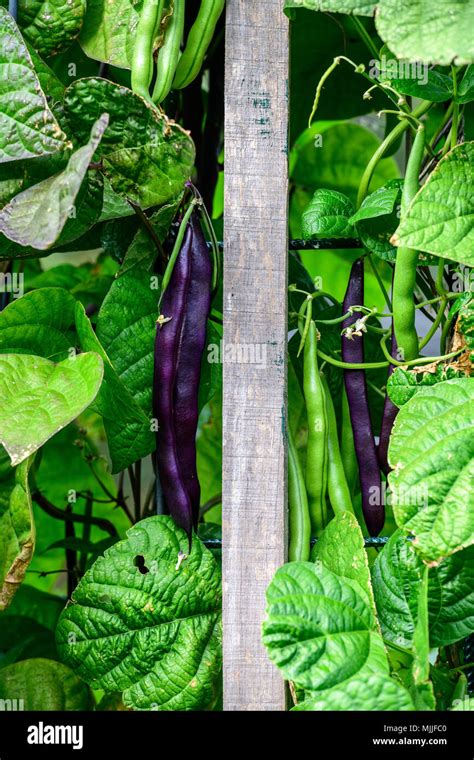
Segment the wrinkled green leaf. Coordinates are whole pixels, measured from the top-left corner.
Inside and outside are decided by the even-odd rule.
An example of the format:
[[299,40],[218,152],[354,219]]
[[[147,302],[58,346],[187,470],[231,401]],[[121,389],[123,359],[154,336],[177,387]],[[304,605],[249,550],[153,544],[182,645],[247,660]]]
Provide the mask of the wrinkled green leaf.
[[319,561],[329,570],[339,577],[354,585],[356,592],[365,594],[368,603],[375,615],[376,611],[372,588],[367,556],[364,546],[364,538],[356,517],[348,512],[343,512],[332,519],[313,548],[311,554],[311,560],[315,562]]
[[319,692],[309,693],[305,700],[292,709],[297,711],[411,711],[415,709],[410,695],[399,683],[385,675],[373,673],[363,677],[355,677],[339,686]]
[[23,35],[34,47],[40,55],[49,56],[54,55],[68,48],[80,32],[86,10],[86,0],[18,0],[18,22]]
[[474,24],[474,8],[470,0],[438,0],[435,4],[410,0],[379,0],[377,7],[376,22],[377,32],[398,58],[405,58],[412,61],[420,61],[427,64],[433,63],[447,66],[451,64],[460,65],[472,63],[474,59],[474,45],[472,31]]
[[361,594],[344,578],[339,578],[320,563],[292,562],[280,568],[276,573],[267,591],[267,619],[263,626],[263,640],[270,658],[280,669],[284,677],[306,689],[321,690],[333,687],[357,675],[364,677],[372,673],[388,674],[388,664],[382,640],[376,629],[376,621],[365,594]]
[[34,69],[31,57],[12,17],[4,8],[0,7],[0,77],[2,81],[2,92],[0,100],[0,163],[60,152],[68,147],[67,139],[50,110]]
[[90,162],[108,124],[108,115],[104,113],[92,128],[89,143],[74,153],[71,157],[65,170],[27,189],[12,199],[0,212],[0,230],[11,240],[24,246],[30,246],[45,251],[57,241],[72,211],[76,212],[75,203]]
[[151,453],[155,448],[155,437],[151,429],[150,419],[145,413],[121,381],[115,369],[99,341],[85,312],[82,304],[76,304],[76,327],[82,349],[86,351],[95,351],[102,357],[104,364],[104,380],[94,405],[98,412],[103,418],[112,464],[112,472],[119,472],[125,469],[133,463]]
[[[80,582],[73,595],[73,604],[68,605],[61,616],[57,630],[57,644],[61,657],[83,678],[95,688],[101,688],[108,692],[123,691],[124,705],[138,709],[177,710],[204,709],[212,705],[217,693],[221,663],[220,640],[220,571],[212,554],[195,537],[191,554],[179,564],[178,552],[188,553],[188,539],[184,531],[177,527],[169,517],[159,516],[142,521],[128,531],[128,538],[109,549],[96,562]],[[148,571],[140,573],[139,564]]]
[[87,78],[74,81],[67,89],[65,95],[65,110],[76,137],[79,141],[88,133],[95,119],[105,110],[110,115],[110,125],[104,136],[98,155],[102,156],[104,169],[114,191],[144,208],[164,204],[179,194],[192,171],[195,154],[194,145],[187,132],[126,87],[120,86],[104,79]]
[[79,41],[84,52],[91,58],[111,64],[118,67],[130,68],[139,16],[137,9],[137,3],[132,0],[114,0],[113,4],[106,0],[88,0],[87,11]]
[[394,516],[399,527],[415,536],[414,547],[427,562],[439,562],[442,558],[474,543],[474,401],[474,379],[465,378],[445,381],[432,387],[420,388],[414,397],[401,408],[396,419],[389,446],[389,462],[394,471],[389,474],[389,483],[392,490]]
[[96,332],[97,336],[122,383],[148,417],[152,417],[152,396],[154,361],[154,347],[160,290],[157,277],[141,271],[136,271],[121,275],[115,279],[112,286],[103,303],[98,316]]
[[449,364],[438,364],[434,370],[432,366],[424,371],[421,366],[416,372],[412,370],[397,367],[388,379],[387,384],[387,391],[391,400],[396,406],[401,407],[415,395],[420,388],[436,385],[449,379],[453,379],[464,376],[454,363],[453,365]]
[[291,16],[291,12],[295,9],[303,7],[310,10],[337,13],[343,13],[367,16],[371,16],[374,13],[377,3],[366,0],[285,0],[284,10]]
[[66,358],[75,345],[74,320],[75,299],[63,288],[43,288],[31,292],[11,302],[0,314],[0,353],[34,354],[52,360]]
[[1,480],[2,494],[0,501],[0,612],[9,606],[16,592],[23,581],[34,552],[36,535],[32,509],[31,496],[28,483],[28,474],[33,458],[29,458],[8,474],[7,478]]
[[399,246],[408,246],[438,256],[474,266],[474,202],[470,189],[474,176],[474,143],[465,143],[453,149],[442,159],[425,184],[417,194],[392,239],[393,243]]
[[0,669],[0,699],[4,700],[17,699],[23,700],[22,709],[32,711],[76,711],[93,709],[93,699],[89,688],[77,676],[73,671],[61,663],[41,658],[34,658],[19,662]]
[[101,385],[103,374],[103,362],[98,354],[90,353],[76,356],[55,364],[41,357],[22,354],[0,354],[0,393],[4,402],[0,414],[0,440],[9,454],[13,465],[19,464],[40,447],[51,437],[79,415],[82,411],[92,403]]
[[350,199],[342,193],[333,190],[317,189],[314,194],[309,204],[302,215],[302,233],[304,239],[315,239],[319,237],[344,238],[351,237],[354,231],[349,221],[354,209]]
[[430,640],[431,646],[446,646],[461,640],[474,632],[474,546],[446,558],[440,565],[430,570],[429,601],[430,625]]

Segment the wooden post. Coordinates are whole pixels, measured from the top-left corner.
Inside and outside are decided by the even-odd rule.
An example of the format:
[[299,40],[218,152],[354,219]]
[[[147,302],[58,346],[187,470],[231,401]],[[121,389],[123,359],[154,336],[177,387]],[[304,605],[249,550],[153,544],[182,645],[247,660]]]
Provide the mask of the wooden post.
[[288,200],[288,102],[289,24],[282,10],[282,0],[228,0],[226,29],[225,207],[224,224],[224,345],[223,472],[224,710],[285,710],[285,689],[283,680],[269,660],[261,641],[261,628],[265,610],[265,590],[274,573],[286,558],[287,532],[285,459],[286,399]]

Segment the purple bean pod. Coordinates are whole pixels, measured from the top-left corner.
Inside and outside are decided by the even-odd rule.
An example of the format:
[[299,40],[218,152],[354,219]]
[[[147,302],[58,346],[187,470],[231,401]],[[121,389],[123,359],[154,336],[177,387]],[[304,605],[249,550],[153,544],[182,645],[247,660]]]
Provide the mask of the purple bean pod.
[[[380,435],[379,444],[377,449],[379,465],[383,472],[388,475],[390,468],[388,462],[388,451],[390,436],[398,411],[398,407],[392,402],[387,394],[385,398]],[[395,335],[392,328],[391,351],[391,355],[395,356],[397,349],[397,345]],[[389,364],[387,380],[391,375],[395,368],[393,364]]]
[[[368,532],[373,536],[378,535],[383,527],[385,516],[384,506],[382,502],[381,479],[375,442],[371,423],[365,374],[364,370],[345,369],[344,374],[345,386],[348,400],[356,453],[359,469],[363,513]],[[364,294],[364,268],[363,259],[358,259],[353,264],[343,306],[343,313],[347,313],[350,306],[363,304]],[[364,345],[362,336],[349,339],[342,334],[342,358],[344,362],[354,364],[364,363]],[[344,321],[343,328],[351,326],[363,314],[356,312]]]
[[191,250],[191,274],[182,329],[182,336],[177,363],[174,402],[175,428],[178,458],[184,484],[191,502],[194,526],[196,529],[199,518],[200,496],[200,488],[197,471],[196,450],[196,435],[199,415],[198,396],[202,357],[206,342],[207,320],[210,312],[212,281],[212,265],[207,244],[197,216],[193,214],[190,223],[193,235]]
[[183,480],[177,448],[175,424],[174,396],[178,362],[182,338],[182,330],[191,275],[191,266],[193,235],[192,228],[188,226],[179,255],[176,260],[169,284],[162,298],[160,316],[170,321],[162,322],[158,321],[155,340],[153,410],[158,423],[156,461],[164,499],[169,512],[177,524],[186,531],[191,544],[193,521],[192,504]]
[[202,357],[206,342],[207,321],[210,309],[212,282],[212,265],[207,245],[198,218],[194,213],[187,227],[181,249],[177,257],[169,283],[163,295],[160,308],[162,320],[157,326],[155,345],[154,414],[158,421],[157,446],[157,466],[164,500],[169,512],[176,522],[187,532],[191,547],[192,529],[197,527],[199,518],[200,492],[196,459],[196,435],[199,415],[198,396]]

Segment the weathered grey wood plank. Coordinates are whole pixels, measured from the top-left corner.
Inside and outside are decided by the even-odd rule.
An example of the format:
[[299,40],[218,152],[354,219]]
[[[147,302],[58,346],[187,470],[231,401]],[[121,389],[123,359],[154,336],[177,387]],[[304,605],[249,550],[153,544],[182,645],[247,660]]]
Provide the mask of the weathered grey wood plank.
[[268,659],[260,638],[265,606],[265,590],[276,568],[285,561],[287,539],[285,455],[284,435],[286,423],[287,261],[287,165],[289,24],[282,11],[282,0],[228,0],[226,32],[225,206],[224,338],[228,352],[233,345],[238,353],[224,360],[223,463],[224,694],[224,710],[284,710],[286,689],[280,675]]

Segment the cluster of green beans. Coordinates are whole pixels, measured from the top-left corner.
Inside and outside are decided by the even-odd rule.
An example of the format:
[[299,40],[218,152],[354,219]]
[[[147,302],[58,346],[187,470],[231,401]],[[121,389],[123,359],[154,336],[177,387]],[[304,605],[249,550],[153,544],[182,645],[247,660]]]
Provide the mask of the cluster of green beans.
[[[288,494],[290,537],[289,548],[289,561],[308,560],[310,553],[310,535],[320,536],[328,521],[327,497],[335,515],[345,511],[354,512],[347,476],[353,478],[355,457],[352,443],[352,457],[347,430],[342,429],[340,445],[334,406],[327,382],[318,365],[318,332],[314,321],[310,318],[306,323],[304,331],[304,359],[303,386],[308,422],[308,437],[306,453],[306,467],[304,472],[291,431],[288,434]],[[341,445],[345,452],[345,462],[341,455]]]
[[[183,40],[185,19],[185,0],[144,0],[137,28],[132,60],[132,90],[157,106],[162,103],[172,89],[182,89],[189,85],[198,75],[202,67],[206,53],[213,37],[217,22],[224,8],[225,0],[202,0],[196,20],[192,26],[182,53],[181,46]],[[162,31],[162,43],[158,52],[156,75],[152,96],[150,90],[154,72],[154,47]]]

